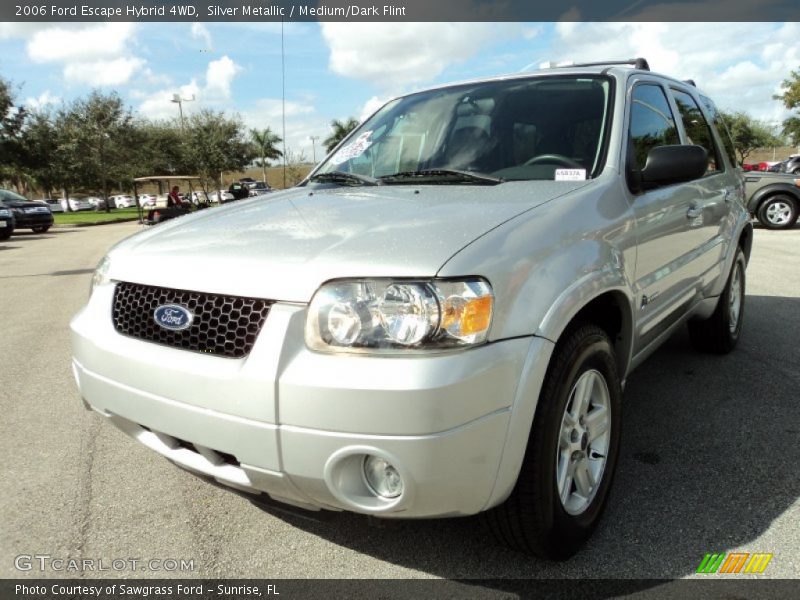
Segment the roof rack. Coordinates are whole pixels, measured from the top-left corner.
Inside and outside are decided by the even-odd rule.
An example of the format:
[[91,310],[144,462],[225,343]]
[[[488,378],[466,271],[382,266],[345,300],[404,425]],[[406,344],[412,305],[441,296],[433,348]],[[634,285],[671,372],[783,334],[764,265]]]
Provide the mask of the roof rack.
[[551,68],[566,67],[564,68],[577,67],[606,66],[619,65],[631,65],[636,69],[650,71],[649,65],[646,59],[641,57],[620,61],[606,61],[583,63],[574,63],[568,62],[551,65],[551,63],[544,63],[541,68]]

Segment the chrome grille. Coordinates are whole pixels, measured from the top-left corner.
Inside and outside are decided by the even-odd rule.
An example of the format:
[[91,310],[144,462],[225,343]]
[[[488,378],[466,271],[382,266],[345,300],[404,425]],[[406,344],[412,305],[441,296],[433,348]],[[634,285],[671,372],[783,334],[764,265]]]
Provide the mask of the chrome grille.
[[[249,354],[265,321],[272,303],[262,299],[221,295],[120,282],[116,285],[113,303],[113,320],[116,331],[124,335],[176,348],[233,358],[240,358]],[[154,319],[155,308],[166,304],[177,304],[189,310],[194,316],[191,326],[181,331],[168,330],[158,325]]]

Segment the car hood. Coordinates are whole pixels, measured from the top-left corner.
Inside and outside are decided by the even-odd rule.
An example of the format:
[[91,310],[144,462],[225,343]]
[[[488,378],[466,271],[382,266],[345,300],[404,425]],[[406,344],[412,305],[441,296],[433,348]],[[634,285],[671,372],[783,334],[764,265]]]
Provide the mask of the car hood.
[[15,208],[38,208],[47,206],[45,203],[33,201],[23,201],[5,200],[0,202],[0,207]]
[[330,279],[350,277],[433,277],[446,261],[473,240],[515,216],[590,183],[541,181],[537,182],[511,182],[492,187],[460,185],[451,186],[308,187],[294,189],[205,210],[158,225],[117,245],[111,252],[110,278],[160,286],[307,303],[320,284]]

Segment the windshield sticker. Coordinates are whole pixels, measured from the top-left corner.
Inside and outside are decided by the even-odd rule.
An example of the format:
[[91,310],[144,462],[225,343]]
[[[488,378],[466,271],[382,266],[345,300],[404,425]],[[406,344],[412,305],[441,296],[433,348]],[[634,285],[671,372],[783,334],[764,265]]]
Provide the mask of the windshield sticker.
[[555,181],[582,181],[586,179],[586,169],[555,169]]
[[369,138],[373,132],[371,131],[366,131],[359,136],[356,140],[348,144],[339,150],[330,160],[330,162],[337,165],[359,156],[365,152],[372,142]]

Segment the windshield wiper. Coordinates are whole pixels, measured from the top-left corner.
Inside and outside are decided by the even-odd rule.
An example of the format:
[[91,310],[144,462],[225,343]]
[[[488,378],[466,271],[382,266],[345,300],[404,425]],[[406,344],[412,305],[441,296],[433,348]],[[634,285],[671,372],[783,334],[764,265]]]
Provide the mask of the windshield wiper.
[[309,181],[325,183],[335,183],[343,185],[369,185],[371,186],[383,184],[378,180],[368,176],[352,173],[340,171],[332,171],[330,172],[318,173],[309,178]]
[[496,185],[504,182],[505,180],[494,176],[482,173],[450,169],[427,169],[415,171],[404,171],[380,177],[379,179],[387,184],[396,184],[408,182],[417,183],[440,183],[444,184],[471,183],[483,185]]

